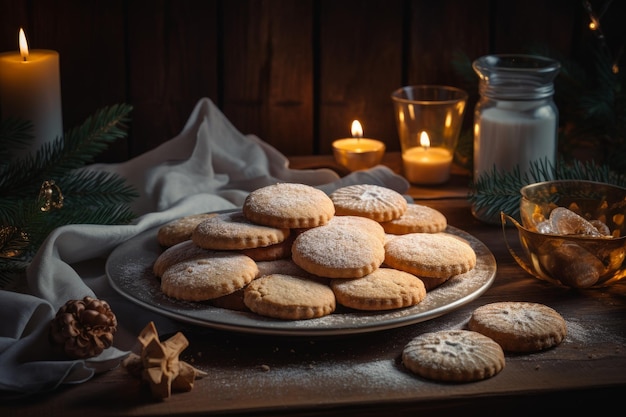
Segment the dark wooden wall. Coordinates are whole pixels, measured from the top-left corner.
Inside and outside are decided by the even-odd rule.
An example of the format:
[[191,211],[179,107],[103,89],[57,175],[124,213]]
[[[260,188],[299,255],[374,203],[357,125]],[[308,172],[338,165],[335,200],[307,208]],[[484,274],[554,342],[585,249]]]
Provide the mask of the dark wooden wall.
[[[438,83],[467,88],[474,101],[477,93],[454,63],[471,60],[487,53],[524,53],[537,44],[573,57],[588,21],[581,1],[573,0],[87,0],[0,0],[0,51],[16,50],[18,28],[25,27],[31,49],[54,49],[60,52],[64,123],[65,130],[78,125],[99,108],[121,102],[134,105],[128,139],[116,143],[100,160],[122,161],[153,148],[179,133],[199,98],[210,97],[241,132],[256,134],[288,156],[330,152],[333,139],[349,136],[351,120],[360,119],[367,136],[384,140],[390,150],[399,150],[390,97],[392,90],[407,84]],[[612,7],[624,10],[624,1]]]

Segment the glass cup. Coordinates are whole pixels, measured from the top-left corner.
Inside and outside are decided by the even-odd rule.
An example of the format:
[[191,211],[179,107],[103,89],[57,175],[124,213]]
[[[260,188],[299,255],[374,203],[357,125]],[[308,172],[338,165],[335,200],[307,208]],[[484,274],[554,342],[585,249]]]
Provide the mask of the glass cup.
[[391,97],[394,105],[395,115],[402,154],[404,176],[413,184],[433,185],[445,183],[449,179],[454,153],[459,137],[468,96],[465,91],[451,86],[433,85],[416,85],[402,87],[392,93]]

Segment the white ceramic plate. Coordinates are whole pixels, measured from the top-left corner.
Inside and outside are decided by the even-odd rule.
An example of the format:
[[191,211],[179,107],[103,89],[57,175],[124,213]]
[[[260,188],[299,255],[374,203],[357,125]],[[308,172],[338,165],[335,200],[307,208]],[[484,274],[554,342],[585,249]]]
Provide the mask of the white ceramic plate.
[[243,312],[214,307],[207,303],[179,301],[166,296],[160,291],[159,282],[152,272],[152,264],[163,250],[159,245],[156,237],[158,228],[146,231],[130,239],[115,249],[108,258],[106,265],[106,273],[113,288],[129,300],[147,309],[182,322],[213,328],[246,333],[303,336],[341,335],[370,332],[405,326],[439,317],[477,298],[489,288],[495,278],[496,264],[494,256],[484,244],[464,231],[448,226],[447,232],[466,239],[477,254],[477,265],[472,271],[452,278],[439,287],[429,292],[424,300],[416,306],[391,311],[373,312],[361,312],[338,308],[336,312],[328,316],[316,319],[288,321],[263,317],[253,313]]

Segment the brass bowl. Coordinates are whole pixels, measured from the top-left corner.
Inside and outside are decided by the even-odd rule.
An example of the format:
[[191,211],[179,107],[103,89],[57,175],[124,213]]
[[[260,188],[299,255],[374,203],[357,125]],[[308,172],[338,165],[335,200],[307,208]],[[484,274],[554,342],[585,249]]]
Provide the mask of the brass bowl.
[[[520,213],[521,224],[513,218],[504,213],[500,213],[506,244],[511,254],[521,267],[537,278],[565,286],[577,288],[589,288],[606,286],[618,281],[626,276],[626,188],[598,182],[577,180],[559,180],[532,184],[521,188]],[[601,221],[606,227],[601,226],[604,235],[574,234],[558,233],[545,226],[551,214],[558,207],[564,207],[589,222]],[[517,228],[523,252],[521,257],[511,247],[506,239],[508,221]]]

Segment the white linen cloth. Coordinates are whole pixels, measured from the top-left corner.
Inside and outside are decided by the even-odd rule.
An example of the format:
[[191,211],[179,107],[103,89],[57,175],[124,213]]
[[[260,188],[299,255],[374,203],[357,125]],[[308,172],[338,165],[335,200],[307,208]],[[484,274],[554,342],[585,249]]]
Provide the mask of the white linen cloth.
[[[241,206],[248,193],[257,188],[279,182],[295,182],[316,186],[328,193],[341,186],[360,183],[383,185],[404,194],[409,188],[408,182],[384,166],[352,173],[342,178],[329,169],[295,170],[289,168],[287,159],[274,148],[255,136],[241,134],[208,98],[199,101],[180,134],[156,148],[131,160],[117,164],[95,164],[84,168],[118,173],[139,191],[140,195],[132,207],[138,217],[132,225],[67,225],[54,230],[46,239],[27,270],[28,289],[24,292],[0,291],[0,394],[5,397],[26,395],[53,390],[62,384],[85,382],[98,372],[117,366],[136,342],[136,337],[149,321],[154,321],[160,334],[177,331],[181,324],[159,316],[127,301],[110,287],[104,272],[104,260],[115,247],[139,233],[185,215],[231,208]],[[87,360],[69,360],[52,347],[48,339],[49,324],[60,307],[71,299],[81,299],[87,295],[107,300],[117,317],[118,327],[113,346],[97,357]]]

